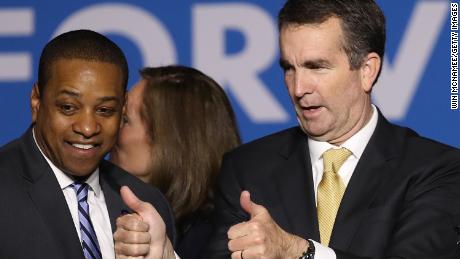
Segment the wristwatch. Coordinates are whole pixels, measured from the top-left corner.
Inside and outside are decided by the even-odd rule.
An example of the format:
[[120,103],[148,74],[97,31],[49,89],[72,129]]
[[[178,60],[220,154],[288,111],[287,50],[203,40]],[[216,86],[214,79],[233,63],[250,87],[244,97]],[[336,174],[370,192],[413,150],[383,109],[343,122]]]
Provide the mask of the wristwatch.
[[304,252],[302,254],[299,258],[300,259],[314,259],[315,252],[315,248],[314,244],[311,240],[307,239],[307,241],[309,245],[308,249]]

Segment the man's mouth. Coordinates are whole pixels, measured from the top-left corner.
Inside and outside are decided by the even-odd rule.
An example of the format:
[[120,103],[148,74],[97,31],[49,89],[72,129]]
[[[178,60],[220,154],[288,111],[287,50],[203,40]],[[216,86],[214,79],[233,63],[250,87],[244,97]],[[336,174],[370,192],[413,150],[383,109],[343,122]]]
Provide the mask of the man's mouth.
[[86,150],[90,149],[94,147],[95,147],[95,145],[91,145],[90,143],[90,145],[76,144],[72,144],[73,147],[74,145],[74,147]]
[[90,150],[99,146],[101,145],[99,144],[93,143],[81,144],[83,143],[78,143],[66,142],[69,144],[73,147],[81,150]]
[[309,119],[311,119],[315,118],[320,115],[323,109],[323,106],[317,105],[313,105],[309,106],[302,106],[301,109],[302,114],[304,118]]
[[321,108],[321,106],[307,106],[309,107],[304,107],[305,110],[313,111],[314,110]]

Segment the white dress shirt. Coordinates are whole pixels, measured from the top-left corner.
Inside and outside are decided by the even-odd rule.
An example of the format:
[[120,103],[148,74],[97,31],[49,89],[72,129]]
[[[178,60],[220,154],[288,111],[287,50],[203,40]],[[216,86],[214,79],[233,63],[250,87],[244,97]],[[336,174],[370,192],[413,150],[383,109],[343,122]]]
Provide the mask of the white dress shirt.
[[[113,235],[107,207],[106,204],[104,194],[99,183],[99,169],[97,168],[85,182],[89,185],[87,202],[89,206],[89,215],[95,230],[103,259],[115,259]],[[76,231],[81,241],[80,226],[78,212],[78,203],[75,191],[70,185],[74,183],[74,180],[69,176],[64,173],[51,162],[43,153],[36,141],[34,132],[33,134],[36,145],[50,166],[57,179],[65,198],[73,220]]]
[[[317,202],[317,190],[323,175],[323,163],[322,154],[330,148],[338,149],[344,147],[351,151],[352,153],[340,168],[338,174],[341,178],[346,188],[351,178],[355,168],[364,151],[364,150],[372,135],[376,127],[378,119],[378,113],[376,107],[372,104],[372,114],[371,118],[367,124],[355,134],[338,147],[327,142],[321,142],[308,138],[308,143],[311,162],[315,197],[315,201]],[[332,249],[313,240],[316,249],[315,256],[316,259],[336,259],[336,254]]]

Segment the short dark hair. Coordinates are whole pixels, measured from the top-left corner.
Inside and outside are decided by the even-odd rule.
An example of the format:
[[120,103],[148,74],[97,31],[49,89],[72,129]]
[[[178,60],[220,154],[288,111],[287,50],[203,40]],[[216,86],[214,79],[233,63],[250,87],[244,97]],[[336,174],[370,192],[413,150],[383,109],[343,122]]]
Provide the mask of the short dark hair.
[[163,66],[165,67],[144,68],[140,73],[146,84],[144,89],[140,111],[142,120],[145,124],[150,141],[152,153],[151,163],[149,167],[150,183],[164,192],[172,207],[178,228],[180,229],[184,219],[195,213],[208,214],[212,209],[213,190],[220,167],[223,154],[240,145],[240,138],[234,113],[230,103],[223,89],[214,80],[198,70],[189,67],[179,66]]
[[[319,24],[332,17],[340,18],[342,31],[344,32],[344,38],[343,47],[348,57],[351,69],[358,69],[362,64],[363,58],[369,53],[374,52],[379,55],[383,63],[386,35],[384,14],[377,4],[372,0],[288,0],[280,11],[278,17],[278,25],[280,32],[285,26],[292,25]],[[378,75],[375,82],[377,81]]]
[[38,83],[39,92],[42,93],[51,75],[50,73],[50,69],[53,63],[60,59],[80,59],[90,61],[111,63],[119,67],[123,77],[123,86],[125,91],[129,74],[126,58],[122,50],[112,41],[103,35],[90,30],[74,30],[59,35],[46,44],[46,45],[42,51],[40,58],[38,72]]

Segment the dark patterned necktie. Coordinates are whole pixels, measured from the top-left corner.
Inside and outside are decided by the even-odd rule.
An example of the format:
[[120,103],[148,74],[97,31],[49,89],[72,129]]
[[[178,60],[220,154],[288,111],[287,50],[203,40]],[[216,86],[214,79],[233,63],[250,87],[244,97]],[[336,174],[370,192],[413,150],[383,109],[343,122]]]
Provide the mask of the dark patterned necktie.
[[86,259],[102,259],[102,257],[97,239],[94,228],[89,215],[89,207],[87,201],[88,192],[89,186],[85,183],[75,183],[70,186],[75,190],[78,202],[78,211],[80,226],[81,240],[82,246],[84,253]]

